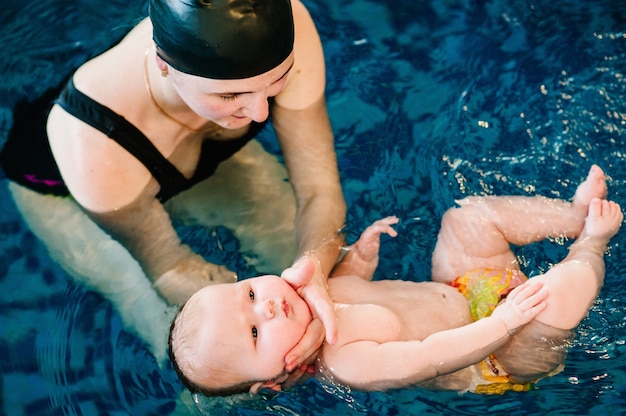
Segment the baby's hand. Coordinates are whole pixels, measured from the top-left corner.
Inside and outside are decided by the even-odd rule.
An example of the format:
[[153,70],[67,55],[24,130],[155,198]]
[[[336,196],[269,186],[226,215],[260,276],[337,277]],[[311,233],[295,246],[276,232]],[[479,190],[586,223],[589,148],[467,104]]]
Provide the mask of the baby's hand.
[[397,233],[391,225],[398,223],[398,218],[394,216],[390,216],[375,222],[365,229],[357,241],[348,248],[348,253],[342,261],[336,265],[331,276],[350,275],[354,275],[359,276],[367,280],[371,279],[378,265],[381,234],[387,234],[392,237],[396,237]]
[[390,226],[398,223],[398,218],[394,216],[390,216],[383,219],[376,221],[365,229],[358,240],[350,249],[355,254],[362,260],[368,262],[373,261],[377,261],[380,245],[380,234],[387,234],[393,237],[397,237],[397,232]]
[[548,292],[543,289],[543,283],[529,281],[512,290],[508,295],[505,301],[496,307],[491,316],[501,319],[510,333],[530,322],[541,312],[545,309],[547,305],[545,301],[548,296]]

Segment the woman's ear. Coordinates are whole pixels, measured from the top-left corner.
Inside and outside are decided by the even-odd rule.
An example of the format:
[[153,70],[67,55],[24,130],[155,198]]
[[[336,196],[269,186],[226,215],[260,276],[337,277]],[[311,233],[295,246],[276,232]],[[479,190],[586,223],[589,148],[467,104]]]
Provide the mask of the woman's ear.
[[158,67],[161,72],[162,77],[167,77],[168,73],[168,64],[157,54],[155,54],[155,60]]

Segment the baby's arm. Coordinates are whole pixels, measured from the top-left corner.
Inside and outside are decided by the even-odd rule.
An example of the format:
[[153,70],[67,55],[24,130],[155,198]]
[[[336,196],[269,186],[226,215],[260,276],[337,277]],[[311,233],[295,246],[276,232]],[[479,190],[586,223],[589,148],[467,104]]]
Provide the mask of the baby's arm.
[[355,275],[367,280],[371,280],[378,265],[380,242],[380,235],[384,233],[393,237],[397,236],[397,232],[390,226],[398,222],[398,218],[394,216],[390,216],[375,222],[368,227],[361,235],[358,241],[349,247],[346,255],[342,261],[336,265],[330,276]]
[[379,343],[374,341],[358,340],[337,346],[324,352],[325,363],[337,379],[353,387],[365,390],[380,390],[405,387],[468,367],[479,362],[506,343],[511,333],[529,322],[545,308],[547,295],[541,284],[529,282],[519,286],[512,291],[504,302],[496,308],[491,316],[461,327],[434,333],[423,340],[399,341]]

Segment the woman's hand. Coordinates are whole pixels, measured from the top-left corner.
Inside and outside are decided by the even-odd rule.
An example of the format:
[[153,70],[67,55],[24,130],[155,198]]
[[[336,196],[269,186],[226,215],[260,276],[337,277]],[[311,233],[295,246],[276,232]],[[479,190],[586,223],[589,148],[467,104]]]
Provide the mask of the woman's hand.
[[178,262],[175,267],[160,276],[153,284],[153,288],[171,305],[182,305],[196,292],[206,286],[217,283],[233,283],[237,281],[237,275],[226,267],[206,262],[203,258],[197,255],[190,253],[187,257]]
[[337,327],[333,301],[329,297],[325,278],[322,274],[320,264],[314,256],[303,256],[295,262],[293,266],[285,270],[281,277],[287,281],[307,303],[314,318],[307,328],[305,333],[298,343],[285,357],[286,370],[290,371],[302,364],[312,364],[325,338],[328,343],[333,344],[337,337]]

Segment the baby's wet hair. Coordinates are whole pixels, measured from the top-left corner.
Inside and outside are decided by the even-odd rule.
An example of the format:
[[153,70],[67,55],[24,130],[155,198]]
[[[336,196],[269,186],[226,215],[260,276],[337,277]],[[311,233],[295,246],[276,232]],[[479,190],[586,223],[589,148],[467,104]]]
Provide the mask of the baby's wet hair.
[[168,344],[168,352],[171,364],[177,375],[179,379],[185,387],[193,393],[199,393],[202,388],[196,384],[189,380],[180,367],[177,360],[174,352],[173,343],[173,336],[176,326],[179,317],[185,305],[183,304],[179,309],[174,317],[172,321],[169,329]]
[[207,396],[228,396],[248,392],[254,383],[253,381],[245,382],[234,385],[216,388],[209,388],[198,384],[189,379],[182,370],[175,355],[174,346],[175,341],[174,338],[177,323],[186,304],[183,304],[174,317],[170,326],[168,340],[168,354],[173,368],[182,384],[193,394],[201,394]]

